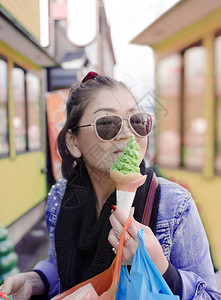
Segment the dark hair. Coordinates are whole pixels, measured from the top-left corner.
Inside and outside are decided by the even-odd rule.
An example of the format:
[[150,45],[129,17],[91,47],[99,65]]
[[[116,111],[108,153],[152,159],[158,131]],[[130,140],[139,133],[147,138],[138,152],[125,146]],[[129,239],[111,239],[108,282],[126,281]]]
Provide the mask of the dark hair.
[[118,88],[120,87],[124,88],[131,93],[125,84],[121,82],[106,76],[98,75],[96,78],[89,80],[84,83],[80,83],[76,84],[70,89],[69,96],[66,106],[66,121],[63,128],[60,132],[57,139],[57,144],[58,148],[62,161],[61,167],[63,176],[67,179],[70,180],[75,174],[79,172],[79,168],[82,166],[83,162],[82,158],[78,159],[72,156],[66,144],[66,134],[69,128],[73,133],[77,134],[79,129],[75,129],[78,125],[81,118],[88,104],[96,95],[99,90],[108,89]]

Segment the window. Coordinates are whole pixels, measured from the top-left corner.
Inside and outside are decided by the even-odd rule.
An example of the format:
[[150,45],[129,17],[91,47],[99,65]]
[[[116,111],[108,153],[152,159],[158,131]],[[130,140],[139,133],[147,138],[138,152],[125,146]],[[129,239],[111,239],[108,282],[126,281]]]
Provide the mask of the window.
[[9,151],[9,140],[8,135],[9,137],[8,130],[8,70],[7,61],[1,57],[0,58],[0,79],[1,77],[0,84],[0,156],[3,156],[8,155]]
[[205,160],[205,142],[207,130],[207,122],[204,116],[204,101],[206,74],[206,57],[205,48],[199,43],[194,44],[196,45],[187,48],[180,53],[173,54],[163,59],[158,63],[156,76],[157,90],[157,95],[158,99],[162,105],[169,112],[163,116],[163,108],[159,119],[158,130],[158,149],[157,158],[159,165],[167,167],[178,167],[182,166],[189,169],[199,171],[203,168]]
[[183,132],[184,130],[183,143],[183,164],[186,168],[197,170],[201,170],[204,164],[205,158],[205,141],[207,130],[207,122],[204,116],[204,99],[206,75],[205,55],[205,48],[201,46],[196,46],[188,49],[184,52],[184,85],[183,104],[184,112],[183,110],[184,117]]
[[180,106],[181,80],[181,54],[175,54],[161,60],[158,65],[156,78],[157,82],[157,99],[162,106],[159,112],[158,137],[158,150],[157,159],[160,165],[174,167],[179,167],[181,158],[180,151]]
[[12,71],[13,93],[14,105],[14,109],[13,126],[14,130],[15,148],[16,152],[22,152],[27,150],[27,140],[26,119],[26,113],[25,92],[25,74],[24,70],[18,67],[14,67]]
[[40,81],[38,77],[32,73],[28,72],[17,66],[15,66],[12,71],[13,87],[14,111],[13,123],[15,143],[15,149],[17,153],[19,153],[30,150],[34,150],[39,149],[41,145],[40,126]]
[[218,36],[215,40],[215,60],[214,58],[215,64],[215,87],[216,107],[216,130],[215,139],[216,137],[215,144],[215,150],[216,148],[215,157],[215,169],[217,173],[221,173],[221,36]]
[[40,81],[38,77],[33,74],[29,72],[28,71],[26,76],[27,94],[27,102],[28,112],[27,110],[28,118],[28,148],[31,150],[39,149],[41,145],[40,126]]

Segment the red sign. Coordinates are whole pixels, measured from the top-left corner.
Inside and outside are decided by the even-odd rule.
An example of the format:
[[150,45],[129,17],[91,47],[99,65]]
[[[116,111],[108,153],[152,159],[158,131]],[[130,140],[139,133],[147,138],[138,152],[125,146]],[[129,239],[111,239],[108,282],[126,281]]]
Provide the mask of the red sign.
[[58,151],[56,141],[58,135],[60,131],[63,127],[65,120],[65,112],[67,99],[68,95],[68,91],[55,91],[57,92],[48,93],[47,96],[46,100],[47,104],[47,114],[48,124],[49,140],[51,156],[52,169],[54,177],[56,181],[60,178],[62,177],[61,170],[61,159],[58,153]]

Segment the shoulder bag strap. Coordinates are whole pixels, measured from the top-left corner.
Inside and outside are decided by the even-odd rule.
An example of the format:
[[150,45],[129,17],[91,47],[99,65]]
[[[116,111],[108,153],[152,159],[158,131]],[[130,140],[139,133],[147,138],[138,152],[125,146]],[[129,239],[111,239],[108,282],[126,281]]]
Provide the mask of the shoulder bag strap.
[[154,201],[156,190],[159,183],[157,177],[155,173],[154,172],[152,179],[148,193],[146,202],[145,206],[141,223],[147,226],[149,226],[150,219],[151,217],[152,209]]

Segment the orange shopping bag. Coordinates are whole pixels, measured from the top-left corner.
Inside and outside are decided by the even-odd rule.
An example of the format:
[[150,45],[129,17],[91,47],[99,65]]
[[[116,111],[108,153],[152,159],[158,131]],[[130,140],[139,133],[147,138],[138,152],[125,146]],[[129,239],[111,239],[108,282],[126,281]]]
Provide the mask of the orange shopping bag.
[[94,277],[86,281],[81,283],[66,291],[54,297],[53,300],[59,300],[63,299],[70,300],[84,300],[88,299],[93,300],[99,299],[104,300],[114,300],[116,296],[117,291],[122,260],[124,236],[127,230],[130,226],[132,222],[132,218],[128,218],[123,230],[119,243],[117,254],[112,264],[108,269]]

